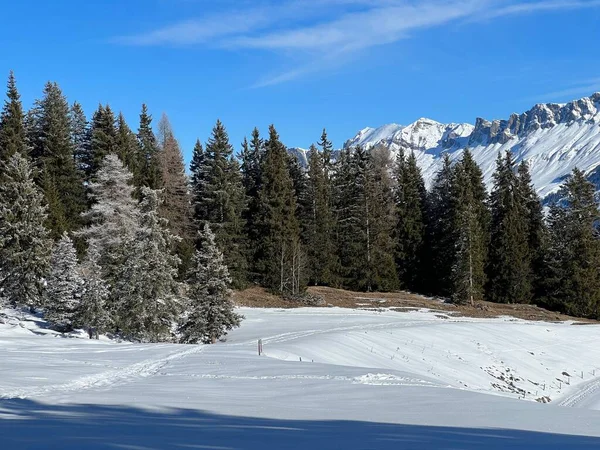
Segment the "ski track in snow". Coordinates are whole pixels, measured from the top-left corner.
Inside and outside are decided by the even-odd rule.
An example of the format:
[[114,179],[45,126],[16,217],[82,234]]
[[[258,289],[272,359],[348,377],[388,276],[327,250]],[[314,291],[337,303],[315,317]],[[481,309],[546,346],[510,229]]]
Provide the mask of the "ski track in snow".
[[559,406],[572,407],[581,407],[586,405],[595,399],[600,399],[600,377],[586,383],[578,388],[575,392],[565,397],[559,402]]
[[78,378],[62,384],[42,386],[31,388],[15,389],[11,391],[4,392],[0,391],[0,399],[21,399],[44,396],[50,394],[75,392],[85,390],[97,388],[103,388],[135,381],[137,379],[150,377],[157,374],[172,361],[181,359],[193,354],[199,353],[203,350],[203,346],[194,346],[194,347],[173,353],[163,358],[146,360],[124,367]]

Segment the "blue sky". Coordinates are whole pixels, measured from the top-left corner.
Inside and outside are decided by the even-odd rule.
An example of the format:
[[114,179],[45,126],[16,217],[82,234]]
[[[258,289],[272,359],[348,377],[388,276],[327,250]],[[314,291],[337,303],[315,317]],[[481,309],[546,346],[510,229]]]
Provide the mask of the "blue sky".
[[537,102],[566,101],[600,91],[600,0],[219,0],[79,0],[41,1],[23,0],[2,5],[4,19],[0,28],[0,73],[4,78],[13,68],[26,108],[40,95],[46,80],[58,81],[70,101],[79,100],[90,117],[100,101],[122,111],[134,129],[141,103],[147,103],[156,120],[166,111],[188,159],[196,137],[205,142],[217,117],[224,121],[236,150],[255,125],[263,132],[274,122],[285,144],[306,147],[316,140],[325,126],[337,147],[365,126],[377,126],[392,122],[406,124],[424,116],[443,122],[474,122],[475,117],[505,118],[512,112],[522,112]]

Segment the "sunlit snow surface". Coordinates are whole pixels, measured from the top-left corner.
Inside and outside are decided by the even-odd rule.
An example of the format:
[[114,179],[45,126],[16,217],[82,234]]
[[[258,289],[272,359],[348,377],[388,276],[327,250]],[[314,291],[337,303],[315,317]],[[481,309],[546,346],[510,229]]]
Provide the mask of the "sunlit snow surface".
[[[246,318],[241,328],[231,333],[226,342],[210,346],[185,346],[166,344],[137,344],[87,340],[82,332],[66,338],[45,328],[42,321],[10,310],[0,324],[0,448],[138,448],[142,449],[175,448],[247,449],[262,448],[600,448],[600,326],[534,322],[511,319],[465,319],[428,311],[405,312],[305,308],[296,310],[240,309]],[[257,356],[257,339],[263,339],[264,356]],[[543,396],[553,400],[548,404],[537,403]]]

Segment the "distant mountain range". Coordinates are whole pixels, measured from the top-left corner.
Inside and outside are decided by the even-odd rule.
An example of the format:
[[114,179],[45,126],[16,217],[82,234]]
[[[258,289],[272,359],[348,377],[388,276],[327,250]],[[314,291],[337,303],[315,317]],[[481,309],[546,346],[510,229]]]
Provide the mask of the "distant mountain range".
[[[431,183],[441,164],[441,155],[446,151],[452,160],[459,159],[465,147],[470,148],[477,162],[483,171],[486,182],[490,185],[498,152],[512,151],[518,163],[523,160],[529,161],[533,183],[541,197],[545,198],[555,192],[565,178],[576,167],[582,170],[595,182],[600,181],[600,92],[589,97],[563,104],[538,104],[523,114],[513,114],[506,120],[486,120],[478,117],[474,124],[443,124],[430,119],[422,118],[409,125],[388,124],[377,128],[365,128],[344,144],[345,148],[360,145],[365,147],[384,146],[395,154],[401,149],[415,152],[427,185]],[[302,149],[289,149],[305,162],[306,151]]]

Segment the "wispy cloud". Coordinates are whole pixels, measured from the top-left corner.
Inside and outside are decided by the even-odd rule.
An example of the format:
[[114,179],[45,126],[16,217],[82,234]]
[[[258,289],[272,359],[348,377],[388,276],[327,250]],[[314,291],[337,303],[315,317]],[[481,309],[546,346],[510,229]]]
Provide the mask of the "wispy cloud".
[[563,89],[557,90],[550,92],[543,93],[529,99],[535,101],[547,101],[548,99],[557,101],[568,100],[584,95],[589,95],[593,92],[600,92],[600,78],[592,78],[590,79],[580,80],[570,84]]
[[568,10],[600,7],[600,0],[539,0],[535,1],[513,0],[280,0],[257,0],[250,2],[239,0],[235,9],[224,7],[224,11],[217,11],[198,19],[190,19],[144,33],[117,38],[113,41],[123,44],[144,46],[163,45],[201,45],[234,50],[252,49],[278,52],[284,55],[295,54],[294,68],[257,82],[256,87],[286,82],[305,75],[336,67],[331,59],[347,62],[362,51],[373,47],[394,43],[410,37],[417,31],[456,22],[489,20],[503,17],[561,10]]

